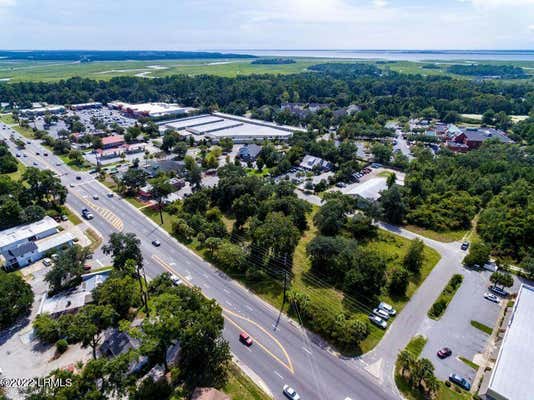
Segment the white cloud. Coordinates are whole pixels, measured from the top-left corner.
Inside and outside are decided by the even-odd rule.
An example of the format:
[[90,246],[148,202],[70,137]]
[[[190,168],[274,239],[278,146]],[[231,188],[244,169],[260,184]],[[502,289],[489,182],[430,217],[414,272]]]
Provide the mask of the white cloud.
[[378,8],[382,8],[386,7],[389,3],[388,1],[384,0],[373,0],[373,5]]
[[5,7],[10,7],[15,5],[16,3],[16,1],[14,0],[0,0],[0,8]]
[[532,33],[534,33],[534,24],[531,24],[528,26],[528,30]]

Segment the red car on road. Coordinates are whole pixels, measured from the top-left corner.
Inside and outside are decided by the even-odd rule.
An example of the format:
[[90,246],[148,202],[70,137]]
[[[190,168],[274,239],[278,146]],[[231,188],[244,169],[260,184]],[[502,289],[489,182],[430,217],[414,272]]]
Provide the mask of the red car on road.
[[253,343],[253,341],[251,337],[245,332],[241,332],[239,336],[239,338],[240,342],[241,342],[247,346],[251,346]]

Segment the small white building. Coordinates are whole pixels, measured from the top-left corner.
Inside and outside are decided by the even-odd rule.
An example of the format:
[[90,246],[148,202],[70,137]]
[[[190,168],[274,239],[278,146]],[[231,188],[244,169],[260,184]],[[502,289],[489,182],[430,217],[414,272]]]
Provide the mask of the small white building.
[[72,244],[74,237],[72,234],[67,232],[59,234],[59,225],[52,217],[46,216],[41,220],[36,222],[7,229],[0,232],[0,266],[7,270],[14,269],[26,266],[44,257],[46,253],[59,247]]

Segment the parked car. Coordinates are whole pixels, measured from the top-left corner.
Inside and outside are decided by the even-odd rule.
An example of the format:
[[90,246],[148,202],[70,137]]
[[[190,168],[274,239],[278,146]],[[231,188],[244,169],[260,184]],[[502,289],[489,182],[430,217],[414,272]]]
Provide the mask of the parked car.
[[184,284],[183,283],[183,282],[180,278],[173,274],[171,274],[170,278],[174,285],[177,286]]
[[396,315],[396,311],[392,306],[387,303],[383,302],[381,302],[378,307],[379,308],[386,311],[390,316],[394,316]]
[[153,246],[158,247],[162,244],[161,243],[159,240],[154,240],[151,242]]
[[300,397],[297,392],[293,388],[288,385],[284,385],[283,390],[283,394],[288,398],[292,400],[300,400]]
[[50,257],[53,261],[57,261],[59,259],[59,255],[56,253],[52,254]]
[[69,185],[72,189],[75,185],[73,183],[70,183]]
[[44,156],[48,156],[48,153],[44,152],[43,155]]
[[461,245],[461,250],[465,250],[464,251],[468,249],[469,246],[469,242],[463,242]]
[[443,349],[438,350],[437,355],[440,359],[443,359],[449,357],[451,354],[452,356],[452,351],[450,348],[446,347],[442,348]]
[[240,342],[241,342],[247,346],[251,346],[253,343],[253,341],[251,337],[245,332],[241,332],[239,336],[239,338]]
[[91,268],[91,265],[85,264],[83,267],[84,270],[87,271],[91,270],[92,266]]
[[76,180],[81,180],[82,179],[81,176],[76,176]]
[[492,294],[488,292],[484,293],[484,298],[495,303],[499,303],[500,301],[498,297],[494,294]]
[[16,157],[21,157],[21,153],[16,153]]
[[376,308],[372,310],[373,314],[385,320],[388,320],[390,317],[389,313],[384,310],[379,308]]
[[370,322],[383,329],[386,329],[387,327],[387,322],[385,321],[381,318],[373,314],[370,314],[368,317],[370,321]]
[[66,215],[62,215],[61,218],[62,221],[68,221],[68,216]]
[[49,258],[44,258],[43,261],[43,266],[44,264],[47,268],[48,267],[52,265],[52,260]]
[[489,287],[489,290],[498,295],[502,297],[508,297],[509,293],[505,290],[504,289],[497,286],[493,286],[493,285]]
[[456,384],[457,385],[468,391],[471,389],[471,384],[464,378],[452,372],[449,376],[449,381]]

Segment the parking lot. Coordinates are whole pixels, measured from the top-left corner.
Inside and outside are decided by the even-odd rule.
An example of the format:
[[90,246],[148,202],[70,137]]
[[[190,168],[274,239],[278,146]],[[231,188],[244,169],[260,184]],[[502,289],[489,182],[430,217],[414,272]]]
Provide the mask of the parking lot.
[[[470,322],[474,320],[493,328],[496,325],[501,306],[505,300],[501,300],[500,304],[493,303],[483,297],[484,293],[488,291],[490,271],[476,271],[463,269],[464,280],[441,319],[437,321],[427,318],[421,334],[427,337],[428,341],[420,356],[430,359],[435,367],[435,375],[442,380],[447,380],[450,373],[454,372],[462,376],[471,382],[477,372],[457,357],[463,357],[476,363],[487,344],[489,335],[472,326]],[[452,351],[452,356],[442,360],[437,357],[436,352],[443,347],[449,347]]]

